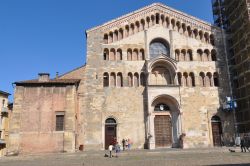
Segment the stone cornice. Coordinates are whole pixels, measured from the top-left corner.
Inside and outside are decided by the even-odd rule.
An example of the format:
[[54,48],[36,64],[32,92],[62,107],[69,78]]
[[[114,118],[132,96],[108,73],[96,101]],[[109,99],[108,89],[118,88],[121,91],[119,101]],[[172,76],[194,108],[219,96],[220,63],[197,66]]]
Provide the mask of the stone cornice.
[[212,25],[212,24],[195,17],[182,12],[167,6],[160,3],[154,3],[150,5],[142,8],[133,12],[127,14],[112,20],[101,25],[96,27],[94,27],[86,31],[86,33],[90,32],[97,29],[101,28],[102,31],[108,31],[114,29],[112,28],[122,27],[127,23],[132,23],[143,18],[145,18],[154,12],[154,13],[158,12],[160,14],[164,14],[172,18],[175,18],[176,20],[196,28],[198,29],[202,29],[206,31],[217,30],[221,29],[217,27]]

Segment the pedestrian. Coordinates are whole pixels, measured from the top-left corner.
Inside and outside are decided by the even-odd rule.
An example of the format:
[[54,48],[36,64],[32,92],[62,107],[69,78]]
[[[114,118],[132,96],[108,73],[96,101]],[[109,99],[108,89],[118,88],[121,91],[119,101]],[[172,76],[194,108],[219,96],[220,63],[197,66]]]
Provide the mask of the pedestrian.
[[244,133],[241,137],[240,143],[241,151],[242,153],[243,151],[246,152],[246,143],[244,135]]
[[249,146],[250,148],[249,136],[247,135],[245,135],[244,139],[245,143],[245,147],[250,153]]
[[122,142],[123,151],[125,151],[125,139],[123,139]]
[[132,143],[131,139],[128,139],[128,148],[130,151],[132,144]]
[[128,148],[128,140],[126,138],[125,142],[125,146],[127,150]]
[[119,154],[120,148],[118,142],[116,142],[115,149],[115,155],[116,153],[115,157],[117,158],[118,156],[118,152]]
[[108,147],[110,155],[109,154],[110,159],[112,157],[112,153],[113,147],[112,143],[110,143],[109,147]]

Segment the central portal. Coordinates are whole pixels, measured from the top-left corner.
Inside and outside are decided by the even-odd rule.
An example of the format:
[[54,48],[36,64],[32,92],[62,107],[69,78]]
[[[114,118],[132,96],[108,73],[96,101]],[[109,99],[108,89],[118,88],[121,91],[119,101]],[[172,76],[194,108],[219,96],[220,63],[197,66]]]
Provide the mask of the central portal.
[[155,138],[155,146],[158,147],[168,147],[172,146],[172,132],[171,117],[168,115],[156,115],[154,120]]

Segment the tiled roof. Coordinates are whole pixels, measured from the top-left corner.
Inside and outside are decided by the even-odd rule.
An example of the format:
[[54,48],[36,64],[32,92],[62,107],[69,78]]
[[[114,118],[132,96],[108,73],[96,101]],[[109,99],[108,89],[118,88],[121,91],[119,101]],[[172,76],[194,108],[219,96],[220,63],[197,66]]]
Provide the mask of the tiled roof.
[[0,90],[0,94],[7,95],[9,96],[10,94],[6,92]]
[[39,79],[34,79],[36,80],[29,80],[16,82],[13,84],[20,85],[60,85],[65,84],[72,85],[80,82],[80,79],[54,79],[47,81],[42,81],[44,82],[37,80]]

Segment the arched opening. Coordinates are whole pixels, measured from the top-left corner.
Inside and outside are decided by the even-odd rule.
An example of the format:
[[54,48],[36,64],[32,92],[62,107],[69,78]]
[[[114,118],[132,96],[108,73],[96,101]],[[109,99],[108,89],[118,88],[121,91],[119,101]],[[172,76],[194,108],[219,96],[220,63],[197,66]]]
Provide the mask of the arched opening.
[[108,149],[108,147],[110,144],[115,145],[115,144],[117,140],[117,123],[115,119],[113,118],[107,118],[105,121],[105,149]]
[[129,87],[133,87],[133,77],[132,73],[128,73],[128,85]]
[[140,75],[140,84],[141,86],[145,86],[146,84],[146,78],[144,73],[142,72]]
[[113,41],[113,32],[110,32],[108,38],[108,43],[112,43]]
[[203,59],[202,57],[203,61],[206,61],[204,62],[209,61],[210,61],[211,57],[210,59],[210,52],[208,49],[204,50],[203,57]]
[[126,25],[125,28],[125,37],[128,37],[130,32],[130,30],[129,25]]
[[123,29],[121,28],[119,29],[118,40],[122,40],[123,38]]
[[221,138],[222,134],[222,129],[220,117],[216,116],[213,116],[211,119],[212,132],[213,140],[213,145],[216,146],[222,146],[222,142]]
[[181,50],[177,49],[175,51],[175,59],[176,61],[180,61],[180,51]]
[[133,35],[134,33],[134,31],[135,27],[133,23],[130,25],[130,35]]
[[116,60],[122,60],[122,50],[121,49],[117,49],[116,58]]
[[210,43],[214,46],[215,45],[215,41],[214,36],[212,33],[210,36]]
[[132,51],[133,50],[129,49],[127,51],[127,59],[128,61],[132,61]]
[[196,29],[194,29],[193,32],[195,38],[197,39],[198,34],[198,30]]
[[198,61],[202,61],[203,59],[202,55],[203,57],[203,51],[200,49],[198,49],[197,52],[197,57]]
[[116,41],[118,41],[118,30],[115,30],[114,33],[113,39],[114,43]]
[[173,19],[171,19],[171,23],[172,27],[171,27],[174,31],[175,29],[175,20]]
[[186,51],[187,50],[183,49],[181,51],[180,61],[186,61]]
[[140,25],[139,21],[136,21],[135,26],[135,33],[139,32],[140,30]]
[[138,51],[139,50],[135,49],[133,51],[132,57],[132,61],[137,61],[138,59]]
[[188,36],[191,37],[192,37],[192,31],[190,26],[187,26]]
[[117,87],[123,87],[123,80],[122,73],[119,72],[117,75]]
[[116,74],[115,73],[111,73],[110,78],[110,85],[111,87],[115,87],[116,85]]
[[216,71],[213,75],[214,85],[215,87],[219,87],[219,76],[217,72]]
[[103,87],[108,87],[109,85],[109,75],[106,71],[103,75]]
[[138,73],[135,73],[134,76],[134,85],[135,87],[139,87],[139,77]]
[[139,56],[139,60],[145,60],[144,49],[140,49]]
[[213,49],[211,52],[211,57],[212,61],[216,61],[217,60],[216,55],[216,53],[217,55],[216,50]]
[[152,40],[149,47],[150,58],[153,58],[162,54],[168,56],[170,56],[170,49],[169,45],[167,41],[161,38],[157,38],[153,40]]
[[212,75],[209,71],[206,75],[206,86],[208,87],[212,87],[213,86],[212,81]]
[[177,31],[181,33],[181,24],[178,20],[176,24],[177,28]]
[[116,53],[114,52],[116,52],[114,48],[113,47],[110,51],[109,58],[109,60],[112,60],[110,61],[115,60]]
[[104,39],[103,37],[104,43],[104,44],[108,44],[108,34],[104,34]]
[[143,19],[141,19],[141,23],[140,30],[141,31],[145,30],[145,20]]
[[187,52],[187,61],[193,61],[193,57],[192,50],[189,49]]
[[177,73],[178,79],[178,85],[181,85],[182,87],[182,73],[180,72]]
[[199,77],[200,82],[200,86],[205,87],[205,76],[204,72],[200,72]]
[[203,31],[201,29],[199,32],[199,39],[202,40],[203,40]]
[[154,122],[153,120],[154,126],[154,130],[150,131],[152,132],[154,136],[155,146],[156,148],[165,147],[179,147],[179,133],[181,133],[180,122],[180,113],[178,107],[178,103],[176,99],[170,96],[166,95],[160,95],[154,99],[151,106],[152,111],[152,115],[154,118]]
[[189,75],[191,82],[191,86],[194,87],[195,87],[195,77],[193,72],[192,71]]
[[109,60],[109,50],[106,48],[105,47],[103,54],[103,59],[105,60]]
[[185,71],[183,74],[183,85],[187,87],[189,86],[188,75]]

